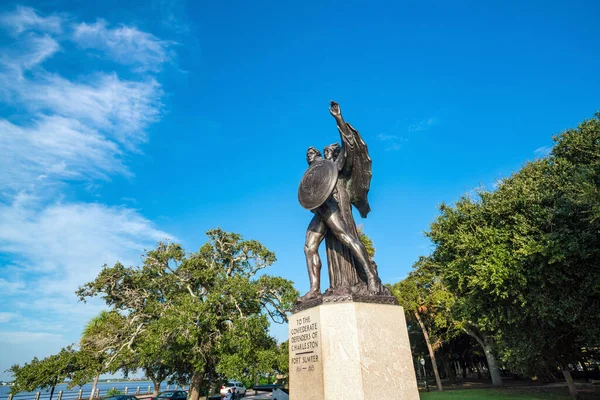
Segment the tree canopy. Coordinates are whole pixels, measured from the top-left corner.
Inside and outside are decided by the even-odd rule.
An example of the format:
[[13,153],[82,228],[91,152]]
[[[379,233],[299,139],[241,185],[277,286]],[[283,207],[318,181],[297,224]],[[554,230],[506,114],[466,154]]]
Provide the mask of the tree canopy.
[[[524,374],[552,373],[559,365],[566,373],[566,366],[597,350],[600,344],[600,194],[600,113],[593,118],[554,137],[554,146],[548,156],[527,163],[518,171],[499,182],[494,190],[478,189],[474,194],[462,196],[454,205],[441,204],[439,215],[431,225],[427,235],[435,245],[433,253],[416,264],[414,272],[398,286],[401,300],[410,308],[426,305],[428,293],[432,293],[432,282],[439,282],[452,296],[450,313],[452,323],[473,335],[491,353],[500,354],[504,364]],[[418,280],[430,274],[434,279]]]
[[37,389],[52,389],[52,394],[56,385],[66,380],[70,381],[69,387],[79,386],[89,381],[90,378],[89,371],[86,367],[90,361],[88,353],[76,351],[72,346],[61,349],[59,353],[40,360],[36,358],[22,366],[15,364],[8,371],[12,373],[14,377],[14,385],[11,389],[12,394],[24,391],[32,392]]
[[156,249],[147,252],[140,267],[126,267],[119,263],[103,269],[95,280],[82,286],[77,293],[82,300],[95,296],[101,296],[109,307],[125,321],[114,324],[118,327],[114,335],[119,338],[111,342],[105,350],[114,361],[130,352],[135,353],[131,367],[143,368],[149,376],[170,376],[173,380],[192,381],[192,400],[198,397],[202,386],[214,383],[223,378],[242,378],[251,373],[250,365],[273,370],[277,364],[277,344],[268,334],[269,320],[284,322],[297,296],[297,292],[291,282],[282,278],[258,273],[276,261],[275,254],[256,240],[244,240],[240,235],[217,229],[206,232],[209,240],[198,252],[186,254],[179,244],[161,242]]

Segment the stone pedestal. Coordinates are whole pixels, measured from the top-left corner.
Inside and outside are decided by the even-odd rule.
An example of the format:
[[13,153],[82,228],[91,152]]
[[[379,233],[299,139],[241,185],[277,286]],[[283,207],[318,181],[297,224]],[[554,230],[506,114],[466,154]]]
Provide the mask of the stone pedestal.
[[289,319],[290,373],[290,400],[378,400],[383,398],[409,400],[418,400],[419,396],[403,308],[397,305],[356,302],[352,300],[345,302],[338,302],[334,300],[294,313]]

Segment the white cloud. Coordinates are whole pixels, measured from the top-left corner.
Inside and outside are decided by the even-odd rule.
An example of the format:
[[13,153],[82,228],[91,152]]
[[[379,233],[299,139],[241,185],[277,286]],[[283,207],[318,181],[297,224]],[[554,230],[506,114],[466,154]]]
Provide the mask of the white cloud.
[[[45,16],[30,8],[18,7],[14,11],[0,15],[0,26],[13,38],[0,48],[0,100],[12,114],[0,117],[0,147],[3,151],[0,168],[0,252],[8,261],[2,267],[0,329],[0,380],[10,364],[26,362],[34,356],[44,357],[77,340],[85,322],[103,308],[102,302],[96,299],[86,304],[79,303],[73,291],[95,277],[105,263],[112,266],[118,260],[127,265],[137,264],[143,250],[170,236],[132,208],[85,202],[70,198],[72,190],[64,190],[72,181],[81,181],[90,186],[109,181],[115,175],[133,176],[126,164],[127,158],[139,152],[141,144],[147,140],[146,128],[161,118],[163,91],[152,73],[169,60],[168,43],[136,28],[123,26],[111,30],[103,20],[90,25],[74,21],[70,17],[54,15]],[[136,80],[123,80],[115,71],[93,71],[85,76],[70,76],[68,70],[52,69],[61,63],[45,63],[52,57],[74,47],[61,45],[68,40],[76,40],[80,47],[77,54],[68,54],[73,59],[90,56],[80,48],[94,48],[105,52],[107,57],[136,70]]]
[[162,18],[162,24],[178,34],[190,34],[190,28],[182,17],[185,15],[185,0],[151,0],[152,9],[153,7]]
[[51,114],[76,119],[89,125],[91,129],[103,130],[105,134],[113,136],[122,143],[134,145],[145,140],[144,129],[151,123],[156,121],[160,115],[162,90],[156,80],[149,78],[143,81],[123,81],[115,74],[98,73],[88,78],[88,82],[73,82],[59,75],[40,71],[33,79],[21,79],[15,82],[15,77],[10,74],[0,74],[0,81],[6,90],[11,90],[15,101],[34,112]]
[[63,340],[62,336],[56,334],[35,332],[15,331],[17,332],[0,332],[0,342],[7,343],[13,345],[18,344],[29,343],[33,341],[50,340],[54,340],[58,341]]
[[[13,292],[3,292],[3,300],[9,304],[10,317],[27,314],[28,318],[16,318],[11,323],[21,329],[32,331],[18,339],[0,329],[0,350],[7,365],[0,365],[2,372],[14,362],[26,362],[34,356],[45,356],[53,353],[70,343],[77,342],[84,324],[105,307],[98,298],[84,304],[78,301],[74,292],[78,287],[95,278],[104,264],[113,265],[117,260],[129,266],[137,264],[143,249],[153,247],[156,242],[172,236],[157,229],[152,223],[134,210],[97,204],[79,203],[42,205],[34,203],[39,201],[26,196],[18,196],[14,203],[0,208],[0,252],[10,256],[20,266],[18,277],[12,277],[8,287],[13,287]],[[11,353],[2,353],[1,348],[10,345]],[[32,342],[38,343],[34,346],[39,353],[31,353]],[[7,318],[0,315],[0,321]]]
[[15,10],[11,12],[0,14],[0,26],[10,31],[11,34],[18,35],[26,31],[33,29],[45,32],[60,33],[62,29],[63,18],[57,15],[50,15],[46,17],[41,17],[33,8],[21,6],[17,6]]
[[132,65],[143,71],[159,71],[164,63],[170,61],[171,57],[168,47],[173,43],[160,40],[152,34],[141,31],[134,27],[122,26],[113,29],[107,28],[107,22],[99,19],[95,24],[80,23],[75,27],[73,39],[78,45],[85,49],[96,49],[105,53],[113,60],[126,65]]
[[22,292],[25,287],[25,283],[20,281],[9,280],[0,278],[0,288],[2,288],[2,294],[5,296],[10,296]]
[[[48,273],[51,278],[59,278],[46,292],[61,291],[61,286],[76,288],[73,282],[81,283],[94,277],[105,263],[111,264],[119,260],[135,263],[144,248],[171,236],[155,228],[152,223],[134,210],[120,207],[110,207],[102,204],[88,203],[80,203],[40,205],[37,200],[26,196],[17,196],[16,200],[10,205],[0,207],[0,251],[11,254],[31,272]],[[56,272],[61,276],[52,276]]]
[[406,138],[395,135],[381,133],[376,136],[377,140],[382,142],[385,146],[384,151],[396,151],[401,149],[402,147],[401,143],[408,141]]
[[10,375],[4,372],[14,364],[21,364],[31,361],[32,357],[44,358],[59,351],[63,347],[68,346],[71,342],[62,335],[57,333],[38,332],[23,330],[13,330],[9,331],[0,331],[0,354],[3,354],[0,358],[0,379],[9,379]]
[[550,153],[552,151],[552,147],[550,146],[543,146],[534,150],[534,154],[538,157],[547,157]]
[[393,142],[388,146],[385,149],[385,151],[397,151],[401,149],[402,147],[400,143]]
[[18,314],[10,312],[0,312],[0,323],[5,323],[10,321],[15,318]]
[[28,126],[17,126],[6,120],[0,119],[0,148],[5,150],[4,156],[0,158],[0,170],[5,171],[0,177],[0,187],[13,193],[59,180],[86,179],[107,179],[108,175],[115,173],[127,173],[127,169],[122,163],[120,156],[122,152],[117,145],[88,126],[74,119],[57,116],[41,115]]
[[425,131],[438,124],[440,120],[436,117],[432,117],[418,122],[409,126],[408,131],[410,132],[414,132]]
[[160,118],[162,89],[157,81],[151,76],[147,76],[138,81],[120,79],[114,72],[98,72],[77,81],[70,80],[59,74],[49,72],[40,67],[42,62],[52,56],[61,48],[55,38],[29,31],[19,39],[19,45],[8,49],[5,56],[0,57],[0,100],[30,113],[29,117],[18,125],[6,119],[0,119],[0,147],[5,149],[5,155],[0,161],[0,186],[4,193],[0,193],[0,198],[36,186],[47,186],[63,180],[84,179],[106,179],[113,174],[131,174],[122,162],[125,152],[137,149],[138,145],[146,140],[145,128]]
[[391,141],[399,139],[399,137],[395,135],[383,134],[383,133],[377,135],[376,138],[381,141]]
[[[59,43],[54,39],[48,35],[32,34],[27,35],[26,39],[21,40],[18,47],[6,49],[0,57],[0,66],[4,66],[5,72],[1,75],[4,80],[3,85],[13,86],[23,81],[22,73],[39,65],[56,53],[60,48]],[[13,79],[17,77],[17,81],[9,82],[5,79],[9,77]]]

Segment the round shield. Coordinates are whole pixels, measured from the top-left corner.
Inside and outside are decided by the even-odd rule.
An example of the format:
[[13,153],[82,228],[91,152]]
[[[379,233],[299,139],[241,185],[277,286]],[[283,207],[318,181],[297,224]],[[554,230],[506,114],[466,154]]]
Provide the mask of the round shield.
[[323,204],[331,194],[337,181],[337,177],[338,173],[336,165],[331,161],[324,159],[319,159],[311,164],[305,173],[300,183],[298,193],[298,199],[302,207],[312,210]]

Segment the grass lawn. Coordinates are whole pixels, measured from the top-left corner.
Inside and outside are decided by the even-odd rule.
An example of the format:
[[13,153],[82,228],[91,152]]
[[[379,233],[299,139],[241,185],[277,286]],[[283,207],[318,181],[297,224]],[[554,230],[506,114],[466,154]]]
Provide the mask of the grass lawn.
[[[420,400],[507,400],[511,399],[536,400],[571,400],[567,390],[560,388],[508,388],[504,389],[477,389],[455,390],[449,390],[442,392],[420,392]],[[587,400],[593,400],[600,399],[600,393],[587,393],[583,392],[581,398]]]

